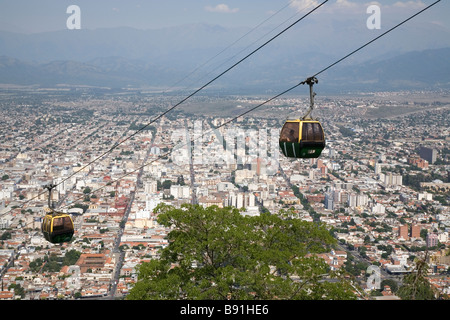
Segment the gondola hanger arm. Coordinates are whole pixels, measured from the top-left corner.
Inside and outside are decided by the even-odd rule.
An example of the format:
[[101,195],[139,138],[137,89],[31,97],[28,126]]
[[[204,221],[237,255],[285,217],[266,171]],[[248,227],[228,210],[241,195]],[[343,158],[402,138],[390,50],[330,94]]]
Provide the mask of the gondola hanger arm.
[[316,94],[313,90],[313,85],[318,83],[318,80],[315,76],[307,78],[304,82],[303,80],[300,84],[308,84],[310,89],[310,106],[307,112],[303,117],[302,120],[312,120],[312,118],[310,116],[310,115],[314,108],[314,98]]

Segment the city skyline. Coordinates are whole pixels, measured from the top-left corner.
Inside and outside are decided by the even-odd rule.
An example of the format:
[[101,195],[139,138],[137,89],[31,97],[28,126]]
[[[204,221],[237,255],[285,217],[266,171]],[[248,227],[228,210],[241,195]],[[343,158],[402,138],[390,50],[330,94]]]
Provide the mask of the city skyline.
[[[273,213],[290,208],[299,214],[300,219],[311,222],[319,220],[334,230],[339,247],[322,256],[332,269],[337,268],[350,272],[358,264],[348,262],[351,255],[363,260],[361,272],[373,261],[379,263],[383,281],[406,273],[415,265],[412,256],[422,256],[428,244],[440,244],[432,249],[429,263],[433,265],[432,281],[439,281],[446,293],[445,279],[438,275],[445,271],[449,228],[448,223],[449,206],[441,188],[449,188],[445,171],[448,166],[448,127],[428,126],[448,111],[448,100],[443,96],[431,107],[426,103],[416,103],[428,94],[376,93],[371,97],[328,98],[320,103],[316,114],[324,119],[327,146],[319,160],[295,160],[273,156],[272,131],[279,129],[285,114],[293,112],[307,99],[291,97],[271,102],[265,109],[218,130],[212,129],[228,120],[230,116],[193,115],[188,108],[174,116],[168,115],[85,170],[78,171],[109,147],[119,134],[132,135],[158,105],[160,97],[130,94],[126,96],[94,95],[87,99],[81,96],[68,99],[65,93],[42,95],[38,106],[33,91],[28,91],[24,96],[4,95],[3,110],[21,109],[19,117],[13,112],[6,118],[0,156],[2,160],[2,235],[14,235],[3,240],[2,261],[6,264],[15,244],[20,245],[14,267],[3,268],[4,286],[26,283],[34,299],[63,297],[67,299],[125,297],[136,278],[135,267],[141,263],[158,257],[158,249],[168,246],[166,235],[171,231],[159,225],[154,210],[161,203],[176,206],[193,203],[206,207],[210,206],[243,208],[242,215],[256,216],[267,210]],[[63,245],[64,252],[45,241],[38,229],[46,204],[46,192],[36,198],[41,186],[51,181],[59,184],[54,199],[60,209],[74,214],[75,230],[74,242]],[[200,105],[213,103],[226,108],[230,113],[261,102],[255,97],[224,98],[198,97],[188,106],[201,112]],[[37,268],[46,251],[61,256],[73,251],[81,253],[77,261],[72,260],[71,265],[49,264],[41,274]],[[48,290],[46,275],[55,272],[73,276],[57,283],[58,294]],[[417,167],[421,144],[437,150],[435,164],[422,159],[421,168]],[[31,269],[37,277],[33,283],[13,280]],[[190,151],[181,153],[179,144],[200,136]],[[383,111],[387,107],[400,110],[396,117],[388,117]],[[232,158],[244,156],[243,161],[227,161],[226,150],[231,151]],[[232,137],[236,140],[235,148],[222,144]],[[417,183],[416,176],[427,177],[428,184]],[[239,144],[240,135],[248,136],[244,147]],[[35,102],[27,105],[27,96]],[[397,297],[385,291],[386,297]],[[265,136],[260,126],[268,129]],[[363,277],[358,284],[366,285]],[[261,143],[261,135],[268,144]],[[272,168],[273,160],[279,167]],[[19,206],[31,200],[24,208]],[[4,291],[5,298],[12,293]],[[47,131],[51,126],[54,135]]]
[[[405,289],[414,273],[423,278],[428,299],[450,298],[450,118],[450,86],[448,53],[450,49],[450,2],[443,1],[381,39],[383,32],[432,3],[424,0],[331,1],[266,47],[261,46],[278,23],[281,30],[322,1],[313,0],[273,1],[118,1],[0,1],[0,244],[0,300],[92,299],[123,300],[135,296],[142,268],[164,260],[172,268],[180,267],[164,257],[174,243],[175,227],[160,217],[162,209],[230,212],[251,221],[270,216],[298,222],[314,231],[321,227],[329,242],[316,251],[303,251],[300,259],[318,258],[325,271],[315,275],[331,286],[347,283],[357,300],[393,300],[418,298]],[[301,118],[316,94],[312,117],[322,124],[326,145],[318,159],[296,159],[284,157],[280,149],[280,131],[288,118]],[[72,216],[75,236],[61,245],[50,244],[42,235],[42,219],[52,208]],[[273,264],[261,267],[262,278],[281,277],[293,287],[309,281],[298,274],[278,272]],[[227,298],[242,285],[232,277],[224,291]],[[319,81],[310,92],[303,79],[318,72]],[[205,266],[196,260],[186,264],[185,270],[194,272]],[[56,184],[50,200],[44,186]],[[218,56],[231,49],[226,59]],[[344,272],[341,281],[334,274]]]

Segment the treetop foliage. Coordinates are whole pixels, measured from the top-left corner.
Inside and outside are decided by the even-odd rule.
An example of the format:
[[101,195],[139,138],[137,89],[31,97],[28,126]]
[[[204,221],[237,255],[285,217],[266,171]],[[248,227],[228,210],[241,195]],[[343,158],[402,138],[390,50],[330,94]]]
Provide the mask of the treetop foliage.
[[[239,210],[230,207],[220,208],[215,206],[206,208],[196,205],[185,204],[178,208],[161,204],[157,209],[159,223],[173,230],[168,234],[169,245],[161,251],[160,259],[141,264],[138,268],[138,280],[127,298],[131,300],[156,299],[199,299],[203,300],[226,299],[355,299],[354,289],[340,274],[331,271],[327,263],[316,254],[330,251],[335,241],[326,226],[297,219],[293,212],[282,212],[279,216],[266,212],[257,217],[243,216]],[[326,281],[325,278],[339,279],[340,281]]]

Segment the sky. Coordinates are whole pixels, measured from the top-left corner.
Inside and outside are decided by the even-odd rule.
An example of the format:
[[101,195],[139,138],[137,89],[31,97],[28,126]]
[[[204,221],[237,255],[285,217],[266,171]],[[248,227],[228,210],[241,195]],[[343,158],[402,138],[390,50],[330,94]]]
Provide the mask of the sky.
[[[69,5],[77,5],[80,9],[80,28],[85,29],[91,29],[121,27],[130,27],[140,29],[154,29],[196,23],[219,25],[226,27],[240,26],[253,27],[271,17],[274,24],[292,16],[299,10],[305,10],[324,1],[322,0],[206,0],[38,0],[0,0],[0,30],[5,31],[25,33],[36,33],[61,30],[66,29],[66,22],[71,14],[66,12]],[[332,15],[336,18],[347,19],[358,17],[366,20],[370,15],[366,11],[370,4],[379,5],[382,19],[392,19],[400,21],[435,1],[436,0],[380,0],[376,1],[354,0],[330,0],[314,14],[316,18],[322,18],[328,15]],[[419,17],[444,26],[450,29],[450,1],[443,0],[433,8]]]

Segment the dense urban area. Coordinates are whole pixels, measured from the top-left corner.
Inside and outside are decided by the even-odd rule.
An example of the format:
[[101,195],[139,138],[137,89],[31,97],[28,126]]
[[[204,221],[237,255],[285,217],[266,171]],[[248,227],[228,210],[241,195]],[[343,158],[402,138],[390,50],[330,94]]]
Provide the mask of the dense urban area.
[[[161,203],[179,206],[184,203],[212,206],[242,208],[243,215],[258,215],[264,211],[296,210],[304,220],[325,222],[338,241],[335,249],[321,255],[333,270],[345,270],[361,289],[361,299],[398,299],[396,292],[404,276],[414,270],[417,258],[426,259],[428,280],[435,290],[436,298],[448,298],[450,291],[450,208],[449,203],[450,175],[449,120],[450,92],[391,92],[324,96],[319,87],[313,116],[319,118],[325,131],[326,147],[318,159],[288,159],[279,152],[278,135],[285,120],[307,110],[308,96],[283,96],[268,103],[251,113],[238,117],[241,113],[267,100],[265,96],[242,96],[198,95],[163,117],[156,117],[184,98],[174,95],[159,95],[148,92],[113,92],[80,87],[49,90],[34,88],[3,88],[0,92],[0,238],[0,300],[83,299],[120,299],[125,297],[137,279],[137,265],[158,258],[160,249],[167,246],[169,229],[158,224],[154,209]],[[73,241],[54,246],[45,240],[40,229],[42,218],[48,210],[48,193],[43,187],[50,183],[58,184],[52,200],[57,210],[72,213],[75,229]],[[380,267],[382,285],[377,289],[367,285],[369,265]]]

